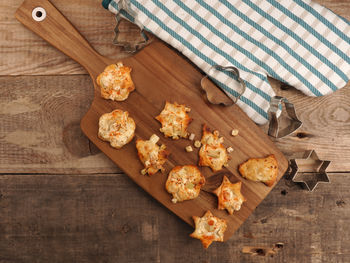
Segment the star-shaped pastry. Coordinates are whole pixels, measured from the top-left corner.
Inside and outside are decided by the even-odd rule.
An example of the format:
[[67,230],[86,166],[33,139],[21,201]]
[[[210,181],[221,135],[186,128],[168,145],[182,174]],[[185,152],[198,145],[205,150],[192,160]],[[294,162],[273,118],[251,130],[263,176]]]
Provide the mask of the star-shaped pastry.
[[218,241],[223,242],[224,232],[226,231],[227,225],[226,221],[217,217],[213,216],[213,214],[208,210],[204,215],[203,217],[192,216],[195,223],[195,230],[190,236],[194,238],[200,239],[205,249],[206,248],[207,249],[213,241]]
[[[290,162],[292,181],[298,183],[303,183],[309,191],[313,191],[319,183],[329,183],[330,181],[328,176],[326,170],[330,163],[330,161],[320,160],[315,151],[311,150],[306,152],[302,158],[295,159],[291,159]],[[303,165],[310,169],[310,172],[303,172],[298,173],[300,165]]]
[[213,191],[213,193],[217,195],[218,199],[218,209],[222,210],[227,209],[228,213],[232,215],[234,211],[236,211],[240,210],[243,203],[246,199],[244,197],[241,193],[241,186],[242,182],[235,183],[231,183],[229,179],[225,176],[224,175],[222,183],[218,188]]
[[191,109],[183,105],[176,102],[172,103],[166,101],[165,107],[159,115],[155,117],[161,124],[162,128],[159,129],[165,136],[173,139],[186,138],[188,137],[187,129],[189,125],[192,120],[189,116],[188,113]]

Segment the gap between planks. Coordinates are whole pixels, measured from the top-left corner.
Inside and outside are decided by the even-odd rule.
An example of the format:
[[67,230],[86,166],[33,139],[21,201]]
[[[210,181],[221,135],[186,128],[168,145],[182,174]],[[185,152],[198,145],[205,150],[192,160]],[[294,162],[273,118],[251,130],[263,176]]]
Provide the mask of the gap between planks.
[[[16,175],[41,176],[58,176],[63,175],[82,176],[97,176],[101,175],[106,176],[127,176],[126,174],[122,172],[110,173],[102,173],[104,172],[96,173],[90,173],[86,174],[82,173],[72,173],[68,174],[56,173],[27,173],[19,172],[17,173],[0,173],[0,176]],[[336,172],[328,172],[327,175],[331,177],[334,176],[345,174],[350,174],[350,171],[340,171]]]
[[[93,175],[79,176],[34,176],[18,175],[0,176],[0,258],[12,262],[74,262],[97,262],[103,260],[107,262],[154,262],[156,258],[168,263],[183,262],[232,262],[233,257],[238,262],[312,262],[319,258],[321,262],[346,262],[350,255],[350,248],[346,233],[350,232],[349,217],[350,201],[348,191],[350,184],[347,174],[339,174],[332,184],[322,184],[312,193],[303,190],[297,185],[291,184],[283,178],[230,240],[224,243],[215,243],[205,251],[199,241],[188,237],[192,229],[139,188],[124,176],[97,176]],[[241,252],[245,246],[256,247],[268,247],[278,242],[285,245],[273,258],[247,255]]]
[[[62,173],[66,174],[87,173],[117,173],[122,172],[83,135],[79,126],[80,121],[90,106],[93,96],[93,87],[90,78],[84,74],[74,76],[22,76],[0,77],[0,87],[3,94],[0,98],[0,122],[2,123],[0,131],[0,173]],[[349,85],[329,96],[318,98],[310,98],[293,89],[280,91],[279,94],[286,97],[295,104],[300,117],[304,123],[301,129],[287,137],[273,140],[277,146],[287,157],[294,152],[315,149],[321,159],[328,159],[332,161],[327,172],[350,171],[350,149],[346,146],[350,144],[350,103],[347,99],[350,95]],[[278,89],[278,82],[273,82],[273,86]]]

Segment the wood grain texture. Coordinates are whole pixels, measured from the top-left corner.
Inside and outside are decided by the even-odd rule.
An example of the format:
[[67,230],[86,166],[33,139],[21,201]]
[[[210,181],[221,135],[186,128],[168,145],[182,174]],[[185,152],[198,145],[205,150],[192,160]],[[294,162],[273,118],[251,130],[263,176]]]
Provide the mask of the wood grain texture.
[[[95,89],[94,99],[89,110],[81,122],[81,129],[90,140],[140,186],[160,202],[189,224],[193,225],[192,215],[202,216],[207,210],[211,210],[213,214],[226,220],[227,226],[224,239],[228,239],[248,217],[256,207],[267,195],[272,188],[262,184],[243,179],[238,173],[237,168],[239,164],[250,158],[264,157],[271,154],[275,156],[278,163],[278,173],[277,180],[279,180],[288,168],[288,163],[283,155],[260,129],[235,105],[230,108],[209,105],[203,100],[202,95],[198,87],[203,75],[182,57],[161,42],[157,41],[152,43],[132,57],[123,59],[124,64],[133,68],[132,77],[136,89],[125,102],[115,102],[103,99],[100,90],[96,83],[97,76],[109,65],[116,62],[98,54],[54,6],[49,1],[39,0],[31,1],[25,0],[16,12],[16,18],[27,27],[86,68],[92,78]],[[139,175],[143,166],[138,159],[135,144],[131,142],[119,150],[114,149],[107,143],[98,138],[98,121],[101,115],[117,108],[128,111],[136,123],[136,138],[148,139],[153,133],[163,137],[159,131],[159,125],[155,118],[164,107],[165,101],[184,103],[191,108],[191,116],[194,120],[191,126],[191,131],[201,137],[201,130],[204,123],[213,129],[218,129],[226,140],[226,144],[234,146],[236,151],[230,162],[230,166],[222,171],[230,176],[233,181],[242,181],[242,194],[247,200],[240,211],[231,216],[224,211],[217,210],[217,200],[212,194],[202,191],[197,199],[186,202],[173,204],[164,188],[166,177],[159,173],[150,177]],[[166,145],[171,154],[168,162],[167,173],[176,165],[198,164],[198,155],[190,155],[185,153],[184,148],[188,141],[173,141],[167,140]],[[36,6],[41,6],[46,10],[47,16],[43,21],[37,22],[33,20],[31,13]],[[233,139],[230,135],[233,126],[242,132],[238,137]],[[217,176],[207,169],[202,169],[203,174],[206,178]]]
[[121,172],[118,168],[85,137],[80,128],[80,121],[89,108],[93,97],[93,87],[90,77],[82,75],[78,76],[24,77],[2,77],[0,83],[1,94],[0,99],[0,173],[50,173],[67,174]]
[[[88,140],[81,132],[79,125],[81,119],[87,111],[92,101],[93,95],[93,86],[89,76],[83,75],[76,76],[34,76],[0,77],[0,89],[2,93],[0,100],[0,164],[0,173],[51,173],[64,174],[121,172],[117,167],[92,144]],[[280,94],[289,98],[297,107],[302,109],[299,114],[303,121],[303,125],[301,129],[292,135],[283,139],[275,140],[276,144],[287,157],[297,151],[303,151],[309,149],[316,149],[320,157],[332,161],[327,170],[332,172],[343,171],[350,171],[350,150],[348,146],[350,144],[349,121],[346,116],[350,116],[349,106],[350,88],[343,88],[332,95],[317,99],[305,97],[293,89],[282,91],[278,88]],[[320,99],[323,106],[318,108]],[[277,82],[272,84],[277,88]],[[343,106],[339,107],[339,101]]]
[[[24,27],[15,19],[14,14],[16,10],[24,0],[15,0],[10,2],[2,1],[0,4],[0,52],[1,56],[0,69],[0,75],[59,75],[86,74],[86,70],[43,40]],[[106,56],[117,59],[123,58],[129,55],[125,53],[121,52],[121,48],[112,45],[114,34],[113,30],[116,24],[113,14],[106,10],[101,5],[101,1],[91,0],[87,1],[81,0],[74,1],[62,0],[53,0],[54,5],[65,14],[66,17],[75,25],[96,51]],[[137,27],[130,23],[123,21],[119,27],[121,32],[120,37],[124,40],[133,41],[139,38],[139,31]]]
[[[287,180],[282,179],[233,237],[223,244],[213,244],[208,251],[203,251],[200,242],[187,237],[193,229],[166,210],[124,175],[108,175],[95,173],[121,172],[114,164],[87,140],[80,130],[79,122],[91,103],[93,94],[92,84],[88,75],[66,76],[53,76],[64,75],[87,74],[82,67],[22,26],[14,17],[15,9],[21,4],[22,0],[0,2],[0,76],[0,173],[12,173],[0,176],[0,262],[211,262],[348,262],[350,253],[347,239],[349,216],[348,173],[330,175],[332,184],[322,184],[311,194],[304,191]],[[286,144],[283,140],[276,141],[277,145],[287,156],[297,149],[303,150],[316,148],[322,158],[333,160],[328,171],[350,171],[349,130],[344,129],[348,108],[337,109],[350,95],[350,85],[333,95],[321,98],[322,104],[293,90],[281,91],[276,82],[277,93],[292,96],[293,102],[302,108],[304,126],[301,134],[296,133]],[[99,53],[118,59],[127,56],[112,44],[114,23],[113,15],[101,8],[99,0],[51,0],[66,15]],[[271,248],[278,242],[285,244],[273,259],[240,253],[244,247],[261,248]],[[315,0],[350,20],[350,2],[346,0]],[[132,40],[139,34],[129,23],[122,23],[122,29],[129,33],[123,36]],[[10,77],[6,75],[49,75],[41,76]],[[35,175],[26,173],[49,173],[58,175]],[[321,119],[321,124],[314,120]]]
[[[321,153],[321,157],[332,161],[328,171],[350,171],[350,165],[348,161],[350,154],[348,145],[349,135],[349,130],[338,126],[345,122],[345,126],[350,122],[347,118],[348,110],[346,98],[349,94],[350,85],[333,95],[327,96],[320,99],[307,98],[302,93],[291,90],[287,92],[281,91],[278,84],[272,82],[277,94],[291,97],[297,108],[299,114],[302,107],[302,119],[304,123],[301,133],[296,133],[291,137],[276,141],[279,148],[288,156],[295,150],[317,149]],[[87,73],[80,66],[25,28],[14,19],[14,12],[23,0],[16,0],[11,2],[4,2],[0,4],[0,53],[1,57],[0,68],[0,74],[5,75],[13,74],[18,75],[30,75],[73,74]],[[119,48],[112,45],[114,20],[112,15],[101,7],[99,1],[90,0],[70,2],[66,0],[54,1],[53,2],[73,23],[99,53],[110,57],[121,58],[127,56]],[[317,2],[329,8],[338,14],[350,19],[350,2],[346,0],[317,0]],[[138,30],[129,23],[122,23],[122,31],[129,32],[124,37],[130,40],[135,39],[138,35]],[[338,104],[338,100],[345,103],[341,110],[333,110]],[[42,165],[38,165],[31,168],[31,172],[37,170],[41,173]],[[313,120],[322,119],[322,124]],[[102,166],[106,163],[102,161],[98,166]],[[320,102],[324,103],[321,110]],[[62,166],[54,169],[64,169]],[[336,128],[332,127],[334,121]],[[1,82],[2,86],[7,84]],[[25,162],[30,165],[29,161]],[[60,172],[56,170],[52,172]]]
[[[206,104],[199,88],[199,83],[202,76],[199,71],[195,69],[185,60],[161,43],[157,42],[152,44],[132,58],[125,60],[125,64],[133,68],[133,79],[136,89],[125,102],[119,103],[103,100],[99,94],[99,89],[95,89],[95,98],[89,111],[81,123],[82,130],[95,145],[100,149],[137,183],[159,201],[178,215],[189,224],[193,224],[191,216],[195,214],[201,216],[209,209],[216,215],[227,220],[228,228],[224,238],[229,237],[238,227],[263,198],[267,195],[271,188],[264,185],[250,182],[238,175],[237,168],[239,164],[252,157],[263,157],[274,153],[279,163],[279,179],[287,169],[287,163],[283,156],[274,146],[266,135],[261,132],[237,106],[226,108]],[[224,173],[229,173],[234,181],[243,180],[243,194],[248,200],[240,211],[233,216],[228,216],[227,212],[216,210],[217,204],[216,198],[209,194],[202,191],[199,197],[194,200],[173,205],[168,194],[164,189],[166,176],[159,174],[149,177],[140,175],[140,171],[143,167],[136,157],[137,153],[133,141],[119,150],[112,149],[109,144],[100,140],[97,136],[98,129],[97,125],[99,117],[105,112],[109,112],[116,108],[127,110],[135,120],[137,126],[136,133],[136,138],[148,138],[153,134],[157,134],[170,151],[170,155],[167,167],[167,172],[176,165],[197,164],[198,160],[197,150],[190,154],[186,153],[184,148],[191,143],[186,140],[173,141],[165,138],[159,131],[160,125],[154,118],[163,108],[166,100],[183,103],[191,108],[191,116],[194,120],[188,128],[200,138],[203,122],[213,129],[218,129],[225,140],[225,146],[232,145],[235,150],[228,168],[223,170]],[[233,138],[230,134],[233,126],[240,130],[240,136]],[[203,168],[202,172],[206,178],[214,175],[208,168]]]
[[[0,75],[28,75],[79,74],[86,74],[86,72],[81,66],[53,48],[47,43],[31,32],[27,30],[19,23],[14,18],[15,11],[22,2],[22,0],[14,0],[0,2],[0,52],[1,56],[0,69]],[[128,56],[124,53],[120,53],[121,49],[111,44],[114,37],[113,30],[115,26],[115,22],[112,14],[101,7],[101,1],[95,0],[78,0],[74,1],[64,0],[52,0],[53,4],[64,13],[67,18],[73,23],[88,41],[99,53],[108,57],[113,57],[119,59]],[[336,13],[350,20],[350,2],[347,0],[314,0],[317,2],[329,8]],[[129,40],[133,40],[139,36],[138,29],[133,26],[129,23],[122,23],[121,30],[129,33],[122,36]]]
[[[326,171],[350,171],[350,153],[349,149],[350,141],[350,82],[346,87],[335,92],[331,95],[315,98],[304,96],[294,88],[280,89],[280,84],[276,81],[272,81],[273,86],[277,94],[286,98],[295,105],[299,118],[303,123],[302,127],[291,135],[281,139],[273,139],[279,149],[288,157],[292,155],[296,152],[315,149],[320,158],[324,160],[329,160],[332,162]],[[267,132],[267,124],[263,128]]]
[[[110,175],[103,174],[74,176],[64,175],[0,175],[0,262],[48,262],[52,263],[65,262],[143,262],[147,263],[156,262],[176,263],[181,262],[218,262],[222,263],[243,262],[297,263],[334,262],[347,262],[350,257],[350,250],[348,238],[350,227],[348,223],[350,219],[349,174],[331,174],[332,183],[320,185],[312,194],[300,189],[297,185],[291,184],[289,180],[282,179],[233,237],[224,243],[213,243],[206,252],[199,241],[188,236],[194,230],[163,207],[124,175]],[[277,243],[284,243],[274,257],[254,256],[242,253],[243,247],[271,248]]]
[[[277,180],[279,180],[288,168],[288,163],[283,155],[260,129],[235,105],[230,108],[224,108],[219,106],[209,105],[203,100],[201,92],[198,87],[203,75],[186,60],[161,42],[157,41],[152,43],[132,57],[123,59],[124,64],[132,68],[132,78],[136,88],[126,101],[118,102],[103,99],[100,94],[100,88],[96,83],[97,76],[109,65],[116,61],[99,55],[86,41],[69,22],[49,1],[41,0],[25,0],[16,11],[16,18],[27,27],[86,68],[92,78],[95,90],[94,99],[89,110],[81,122],[81,128],[85,135],[103,152],[140,186],[165,206],[189,224],[193,225],[192,215],[202,216],[207,210],[211,210],[214,215],[226,220],[227,224],[224,240],[228,239],[240,226],[270,191],[271,187],[244,179],[238,173],[237,168],[239,164],[250,158],[265,157],[273,153],[278,163],[278,171]],[[242,181],[242,194],[247,200],[241,210],[232,216],[223,211],[217,210],[217,199],[210,193],[201,191],[199,197],[191,201],[174,204],[165,189],[166,176],[159,173],[150,177],[139,175],[143,166],[138,159],[135,144],[131,142],[119,150],[114,149],[107,143],[98,138],[98,122],[101,115],[117,108],[128,111],[135,121],[137,128],[135,134],[137,138],[147,139],[153,134],[163,137],[159,131],[159,125],[155,118],[164,107],[165,101],[184,103],[191,108],[191,116],[194,120],[190,127],[191,131],[201,137],[202,124],[206,124],[213,129],[218,129],[228,145],[232,145],[236,150],[228,167],[222,171],[220,178],[227,173],[233,181]],[[167,173],[176,165],[198,164],[198,155],[185,154],[184,147],[190,143],[183,140],[177,141],[167,140],[166,145],[171,154],[168,160]],[[46,10],[47,16],[43,21],[37,22],[33,20],[31,13],[36,6],[41,6]],[[234,139],[230,134],[232,127],[239,129],[241,134]],[[201,171],[206,178],[217,175],[205,168]]]
[[[15,16],[22,24],[41,37],[62,52],[83,66],[87,70],[94,81],[100,72],[101,73],[106,66],[112,63],[112,60],[103,57],[95,51],[87,41],[77,30],[50,1],[40,0],[25,0],[16,11]],[[42,7],[46,12],[46,16],[44,20],[40,21],[35,21],[32,16],[32,10],[38,6]]]

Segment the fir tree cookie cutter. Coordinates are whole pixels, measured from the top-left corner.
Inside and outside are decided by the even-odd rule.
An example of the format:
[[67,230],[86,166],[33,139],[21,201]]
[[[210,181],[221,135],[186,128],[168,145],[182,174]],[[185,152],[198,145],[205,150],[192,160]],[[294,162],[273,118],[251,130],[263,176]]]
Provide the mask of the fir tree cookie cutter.
[[[144,30],[144,27],[137,18],[137,14],[131,9],[130,4],[128,0],[120,0],[118,3],[118,11],[115,16],[116,22],[116,26],[114,30],[115,34],[115,39],[114,37],[113,43],[114,45],[122,47],[125,52],[130,53],[135,53],[144,47],[148,42],[148,38]],[[123,18],[127,18],[126,19],[134,24],[139,27],[142,39],[141,41],[136,43],[132,43],[125,41],[120,41],[119,38],[120,31],[119,29],[119,25],[122,19]]]

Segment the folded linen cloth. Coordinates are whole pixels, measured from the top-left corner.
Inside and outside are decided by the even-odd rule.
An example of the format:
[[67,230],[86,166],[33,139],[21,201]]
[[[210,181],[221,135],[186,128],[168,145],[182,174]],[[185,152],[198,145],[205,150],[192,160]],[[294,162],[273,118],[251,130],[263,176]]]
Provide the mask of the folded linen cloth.
[[[268,113],[270,100],[275,94],[268,81],[267,76],[272,77],[298,89],[308,96],[322,96],[333,92],[346,85],[350,77],[350,22],[318,4],[308,0],[128,0],[130,9],[137,15],[133,18],[126,16],[127,19],[140,23],[149,31],[181,52],[207,74],[230,96],[237,96],[240,90],[240,86],[229,73],[212,70],[212,65],[233,66],[239,70],[241,78],[245,81],[247,88],[237,103],[250,118],[258,124],[265,124],[268,120]],[[119,9],[119,0],[103,0],[102,4],[112,12],[117,13]]]

